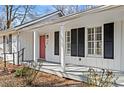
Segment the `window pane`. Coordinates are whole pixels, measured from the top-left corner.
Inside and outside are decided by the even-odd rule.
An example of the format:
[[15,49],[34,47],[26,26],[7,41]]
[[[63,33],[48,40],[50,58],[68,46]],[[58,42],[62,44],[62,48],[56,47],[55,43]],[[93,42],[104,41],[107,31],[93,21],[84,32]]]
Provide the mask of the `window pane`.
[[89,48],[93,47],[91,46],[91,42],[88,42],[88,48]]
[[101,33],[102,32],[101,29],[102,31],[101,27],[96,27],[96,33]]
[[90,50],[92,51],[92,54],[94,54],[94,49]]
[[92,42],[92,48],[94,48],[94,42]]
[[102,40],[102,35],[100,34],[96,34],[96,40]]
[[91,41],[91,35],[88,35],[88,41]]
[[88,54],[92,54],[91,49],[88,49]]
[[91,34],[91,30],[92,29],[88,28],[88,35]]
[[92,28],[92,34],[94,34],[94,28]]
[[102,53],[101,49],[96,49],[96,53],[97,55],[101,55]]
[[100,42],[96,42],[96,48],[101,48],[102,47],[102,43]]
[[70,36],[70,31],[67,31],[67,36]]
[[67,37],[67,42],[70,42],[70,37]]
[[92,40],[94,40],[94,35],[91,36]]
[[70,49],[71,45],[70,47],[70,43],[67,43],[67,49]]

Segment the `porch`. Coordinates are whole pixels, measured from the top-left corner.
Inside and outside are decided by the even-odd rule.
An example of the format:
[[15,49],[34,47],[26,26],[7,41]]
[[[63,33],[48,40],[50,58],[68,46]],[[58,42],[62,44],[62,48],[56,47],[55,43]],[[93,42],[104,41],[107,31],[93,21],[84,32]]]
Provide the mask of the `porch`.
[[[94,67],[85,66],[77,65],[69,64],[65,64],[65,67],[64,72],[61,66],[61,64],[54,62],[43,61],[43,64],[41,69],[39,70],[41,71],[52,74],[56,75],[60,77],[71,79],[79,81],[87,82],[87,78],[88,74],[89,74],[91,73],[87,70],[90,68],[92,68]],[[124,86],[124,72],[117,71],[113,71],[113,72],[116,78],[117,76],[118,78],[115,84],[113,85],[117,87],[121,86]],[[96,70],[99,72],[101,70],[100,68],[93,68]]]

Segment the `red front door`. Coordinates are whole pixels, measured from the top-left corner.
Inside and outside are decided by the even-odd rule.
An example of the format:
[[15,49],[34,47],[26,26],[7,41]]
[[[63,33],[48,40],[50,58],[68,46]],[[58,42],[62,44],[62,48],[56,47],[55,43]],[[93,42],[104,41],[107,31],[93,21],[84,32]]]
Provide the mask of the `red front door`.
[[41,36],[40,37],[40,58],[41,58],[45,59],[45,35]]

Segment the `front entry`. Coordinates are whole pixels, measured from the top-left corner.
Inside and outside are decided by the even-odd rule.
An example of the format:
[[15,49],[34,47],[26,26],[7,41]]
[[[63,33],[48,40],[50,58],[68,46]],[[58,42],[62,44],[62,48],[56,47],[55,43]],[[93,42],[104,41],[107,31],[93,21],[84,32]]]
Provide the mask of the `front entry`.
[[45,35],[41,36],[40,37],[40,58],[45,59]]

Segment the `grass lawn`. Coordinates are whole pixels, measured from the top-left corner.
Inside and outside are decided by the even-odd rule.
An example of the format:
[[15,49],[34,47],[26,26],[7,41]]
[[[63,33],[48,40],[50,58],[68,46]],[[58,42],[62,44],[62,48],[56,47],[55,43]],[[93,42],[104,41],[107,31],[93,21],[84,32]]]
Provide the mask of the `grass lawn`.
[[[66,78],[59,77],[55,75],[50,74],[39,71],[39,73],[37,75],[35,80],[33,81],[31,86],[33,87],[73,87],[71,86],[78,87],[86,87],[89,86],[85,83],[84,83],[77,81],[69,79],[64,79]],[[21,68],[23,66],[19,66],[13,65],[9,63],[7,63],[7,67],[9,72],[6,72],[8,73],[2,71],[3,69],[3,62],[0,62],[0,86],[3,87],[31,87],[29,86],[27,86],[24,79],[20,77],[16,77],[14,76],[14,72],[13,70],[17,68]]]

